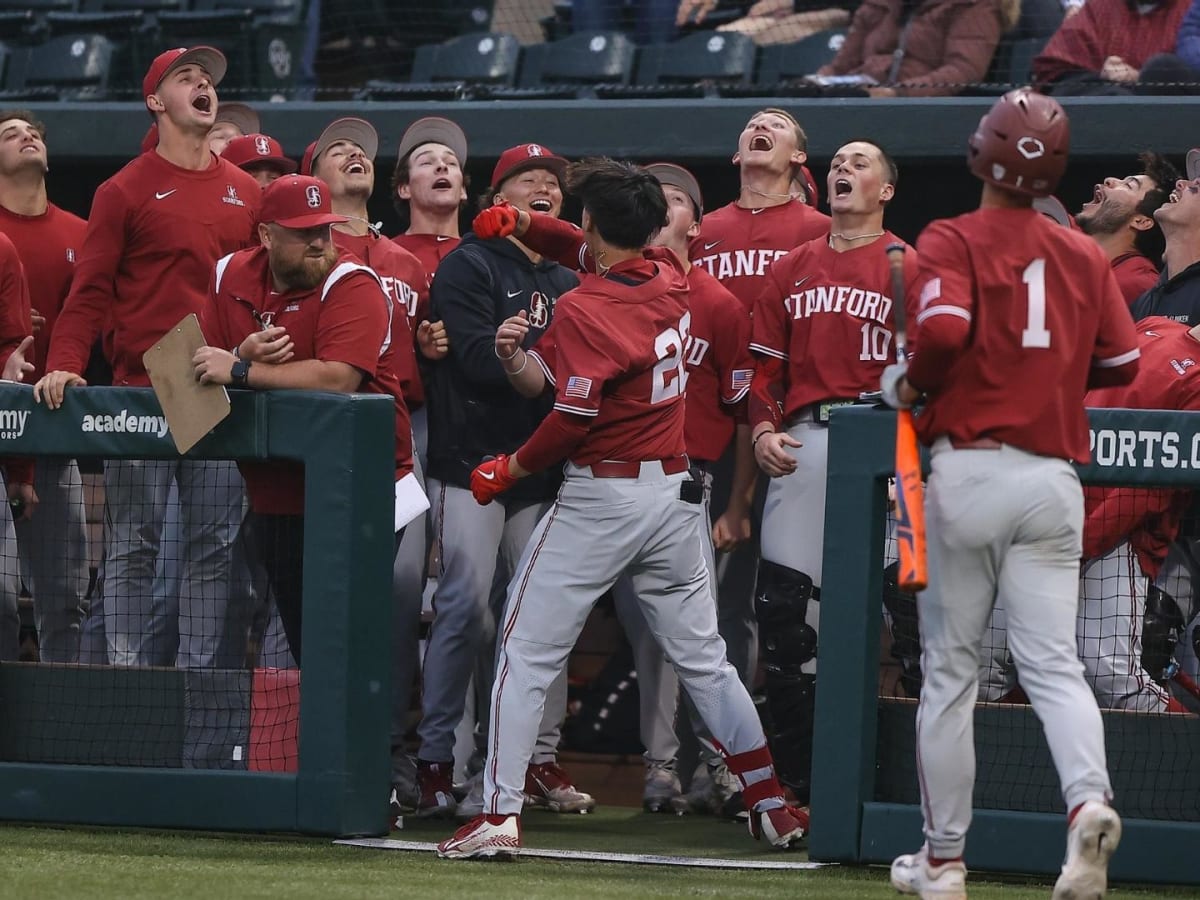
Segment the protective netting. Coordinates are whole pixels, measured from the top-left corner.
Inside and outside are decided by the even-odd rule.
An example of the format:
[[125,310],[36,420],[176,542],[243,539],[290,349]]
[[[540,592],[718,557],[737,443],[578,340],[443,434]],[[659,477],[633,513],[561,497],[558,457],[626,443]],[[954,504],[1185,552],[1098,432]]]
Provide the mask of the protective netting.
[[0,760],[15,762],[296,771],[299,710],[299,673],[283,629],[263,561],[283,556],[299,586],[301,568],[296,541],[247,511],[243,484],[235,462],[210,460],[69,460],[45,458],[36,461],[36,504],[0,503],[0,691],[4,720],[0,730]]
[[1034,81],[1062,94],[1194,93],[1200,80],[1200,16],[1185,18],[1190,0],[1135,4],[1119,0],[988,0],[956,4],[940,0],[762,0],[462,0],[349,3],[332,0],[160,0],[136,5],[126,0],[44,0],[0,5],[0,40],[5,44],[4,90],[37,98],[140,99],[141,78],[155,54],[168,47],[212,44],[226,52],[230,69],[220,92],[226,99],[479,99],[521,91],[525,97],[750,96],[838,96],[888,92],[921,95],[1000,92],[1006,86]]
[[[1200,822],[1200,784],[1190,760],[1200,702],[1196,640],[1200,593],[1195,590],[1200,517],[1191,505],[1191,491],[1123,487],[1086,488],[1088,517],[1084,536],[1085,558],[1080,569],[1076,641],[1085,676],[1104,715],[1107,758],[1116,801],[1124,816]],[[1035,812],[1063,812],[1060,788],[1040,724],[1025,694],[1009,642],[1003,601],[996,605],[981,646],[975,724],[977,767],[974,807]],[[915,712],[921,684],[919,616],[914,596],[896,588],[894,564],[885,570],[884,619],[881,654],[877,800],[919,804],[915,743]],[[887,562],[895,559],[894,540],[889,537]]]

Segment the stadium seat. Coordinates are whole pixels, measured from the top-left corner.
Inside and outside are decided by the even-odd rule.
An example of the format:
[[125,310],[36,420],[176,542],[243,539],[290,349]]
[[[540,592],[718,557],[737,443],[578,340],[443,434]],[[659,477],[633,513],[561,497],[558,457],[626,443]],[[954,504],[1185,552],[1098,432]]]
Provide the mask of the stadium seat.
[[496,99],[564,99],[594,95],[593,87],[598,84],[627,85],[632,78],[637,48],[630,39],[620,32],[594,32],[581,32],[550,44],[535,45],[525,49],[521,66],[520,83],[517,88],[501,87],[486,89],[486,96]]
[[249,57],[253,63],[250,80],[257,94],[266,98],[283,97],[295,85],[297,72],[303,52],[304,38],[304,0],[195,0],[192,9],[194,14],[209,13],[219,15],[233,11],[250,11],[249,28],[245,35],[250,42]]
[[752,82],[758,45],[749,37],[738,33],[710,32],[693,34],[671,43],[644,47],[640,52],[635,86],[599,86],[596,91],[596,97],[615,99],[639,97],[685,97],[708,96],[716,93],[718,85],[736,84],[747,85]]
[[75,10],[78,0],[0,0],[0,39],[11,44],[30,44],[37,43],[45,39],[47,32],[45,20],[50,12]]
[[805,76],[813,73],[833,59],[844,41],[846,29],[826,29],[794,43],[767,46],[760,51],[758,74],[753,84],[723,84],[718,86],[719,95],[726,97],[773,96],[790,97],[815,96],[818,92],[815,86],[803,80]]
[[455,38],[440,44],[420,46],[416,52],[410,82],[369,81],[357,97],[366,100],[392,99],[397,100],[450,100],[470,98],[478,86],[513,86],[516,79],[521,49],[516,37],[503,33],[479,32]]
[[254,51],[253,36],[254,12],[244,7],[236,9],[187,10],[163,12],[158,16],[159,33],[157,50],[180,46],[209,45],[221,50],[227,58],[228,70],[221,90],[230,100],[248,96],[254,86],[255,72],[253,55]]
[[19,65],[11,67],[11,76],[6,82],[28,99],[34,99],[46,95],[49,99],[86,100],[107,99],[113,51],[113,45],[105,36],[97,34],[75,34],[56,37],[16,55]]

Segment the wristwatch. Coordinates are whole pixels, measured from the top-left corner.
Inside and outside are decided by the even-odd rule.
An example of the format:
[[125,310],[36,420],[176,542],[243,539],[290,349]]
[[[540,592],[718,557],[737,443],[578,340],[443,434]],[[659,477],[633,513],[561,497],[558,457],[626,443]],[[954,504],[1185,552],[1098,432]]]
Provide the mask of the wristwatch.
[[251,365],[250,361],[238,358],[233,364],[231,368],[231,386],[235,387],[244,388],[248,386],[248,375]]

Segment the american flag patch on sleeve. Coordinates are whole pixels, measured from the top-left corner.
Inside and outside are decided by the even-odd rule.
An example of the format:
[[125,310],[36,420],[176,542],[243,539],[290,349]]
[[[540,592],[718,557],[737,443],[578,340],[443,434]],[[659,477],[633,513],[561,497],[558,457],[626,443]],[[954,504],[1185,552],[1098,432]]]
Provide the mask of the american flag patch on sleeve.
[[734,391],[739,391],[747,389],[751,386],[753,375],[753,369],[736,369],[732,371],[732,387]]
[[564,393],[565,397],[572,397],[586,399],[589,397],[593,383],[591,379],[579,376],[570,376],[566,383]]

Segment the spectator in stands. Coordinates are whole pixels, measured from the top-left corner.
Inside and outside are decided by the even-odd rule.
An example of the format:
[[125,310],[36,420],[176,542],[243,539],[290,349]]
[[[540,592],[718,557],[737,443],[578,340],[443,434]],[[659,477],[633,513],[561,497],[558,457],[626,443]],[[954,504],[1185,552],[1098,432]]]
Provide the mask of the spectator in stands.
[[1122,178],[1110,177],[1095,186],[1093,199],[1083,205],[1076,217],[1077,226],[1092,238],[1106,251],[1123,296],[1130,304],[1157,282],[1165,244],[1161,228],[1154,217],[1155,211],[1163,205],[1179,177],[1177,170],[1161,155],[1147,152],[1140,155],[1142,173]]
[[1044,91],[1058,95],[1124,95],[1136,92],[1156,93],[1153,84],[1190,81],[1197,77],[1172,53],[1189,0],[1162,0],[1155,2],[1136,3],[1131,0],[1088,0],[1078,14],[1066,19],[1033,63],[1033,80]]
[[[420,785],[419,816],[473,815],[482,810],[482,771],[460,811],[451,788],[454,731],[463,717],[468,682],[480,654],[490,663],[475,669],[477,679],[491,679],[496,626],[503,603],[504,589],[535,526],[559,487],[559,476],[553,472],[527,479],[496,503],[480,508],[469,490],[470,471],[487,457],[514,451],[531,435],[549,411],[552,398],[523,399],[512,387],[493,349],[498,324],[524,309],[531,323],[527,345],[531,347],[549,324],[557,298],[578,284],[574,273],[542,257],[513,238],[481,240],[469,234],[441,263],[431,290],[432,315],[444,321],[450,339],[450,355],[433,368],[429,388],[429,461],[427,479],[441,566],[434,601],[436,612],[425,658],[424,691],[418,762]],[[540,144],[520,144],[502,153],[481,203],[485,207],[505,201],[532,214],[560,215],[563,199],[560,179],[567,162]],[[560,812],[590,811],[595,800],[575,788],[569,776],[556,764],[557,744],[566,701],[565,671],[550,690],[537,746],[531,759],[527,790],[536,803]],[[487,722],[487,710],[477,710],[480,720]],[[477,695],[492,686],[477,683]]]
[[[392,353],[407,409],[424,404],[424,392],[415,352],[412,326],[418,307],[418,293],[427,282],[426,271],[416,256],[382,235],[369,220],[367,203],[374,190],[378,136],[373,126],[360,118],[341,118],[328,125],[306,152],[301,169],[329,184],[333,211],[347,220],[333,225],[332,236],[335,247],[349,253],[372,268],[380,278],[392,308]],[[402,748],[419,657],[420,621],[427,562],[426,523],[423,517],[406,530],[393,564],[392,725],[395,791],[415,795],[416,769]],[[437,361],[447,353],[444,328],[424,321],[415,327],[422,357]],[[412,466],[415,477],[423,483],[422,465],[415,453]]]
[[223,157],[249,174],[264,188],[281,176],[295,173],[298,167],[295,161],[287,157],[278,141],[266,135],[258,133],[252,133],[230,140],[224,150]]
[[750,35],[760,46],[795,42],[821,31],[844,27],[850,22],[852,2],[844,2],[839,5],[823,0],[759,0],[748,8],[745,16],[717,27],[719,31],[735,31]]
[[872,96],[948,96],[958,94],[964,87],[984,80],[1002,33],[1016,24],[1020,4],[1014,0],[865,0],[854,14],[845,42],[833,60],[818,70],[817,76],[860,76],[862,90]]
[[[142,83],[146,107],[155,117],[159,133],[156,150],[142,154],[97,189],[72,288],[52,336],[45,374],[35,385],[35,398],[59,409],[67,387],[86,384],[82,374],[96,336],[111,322],[114,383],[148,387],[142,354],[184,316],[202,309],[216,260],[252,242],[262,191],[252,177],[210,152],[207,138],[218,108],[215,87],[226,71],[226,59],[217,49],[200,47],[167,51],[154,59]],[[170,483],[177,483],[182,514],[182,541],[169,549],[182,557],[177,663],[181,668],[242,665],[248,597],[233,557],[244,512],[244,485],[231,461],[175,460],[109,460],[105,469],[109,545],[105,566],[105,629],[111,663],[124,666],[146,665],[163,649],[153,646],[153,585]]]
[[1176,46],[1176,54],[1194,73],[1200,73],[1200,0],[1194,0],[1188,8],[1180,25]]
[[1154,214],[1165,238],[1164,270],[1159,282],[1131,305],[1131,312],[1135,321],[1151,316],[1165,316],[1192,326],[1200,324],[1200,151],[1193,150],[1188,153],[1187,180],[1178,181],[1166,201]]
[[[399,480],[411,472],[411,434],[393,359],[390,303],[378,275],[346,251],[337,249],[329,231],[332,224],[347,224],[347,217],[332,214],[329,186],[310,176],[285,176],[262,191],[262,215],[256,229],[261,245],[224,257],[216,269],[202,315],[202,330],[211,344],[198,349],[192,362],[200,382],[267,390],[290,389],[372,393],[392,397],[396,413],[395,478]],[[259,559],[267,572],[293,656],[302,667],[302,579],[304,540],[304,472],[299,464],[277,461],[242,463],[252,514],[251,532]],[[292,354],[277,362],[256,358],[256,338],[265,322],[276,322],[291,338]]]
[[626,31],[625,24],[627,11],[632,13],[633,27],[628,33],[636,43],[644,45],[670,42],[676,37],[676,0],[571,0],[571,27],[574,32],[591,31]]
[[[35,381],[44,373],[44,362],[60,311],[67,296],[86,229],[86,222],[48,201],[46,179],[48,156],[44,125],[25,110],[0,111],[0,231],[12,241],[23,266],[32,307],[33,345],[28,357],[33,366],[29,376]],[[86,616],[85,597],[89,581],[86,524],[81,477],[74,459],[39,457],[33,482],[40,503],[37,516],[23,517],[15,524],[22,564],[30,574],[40,658],[44,662],[72,663],[78,661],[82,620]],[[11,498],[17,486],[15,482],[9,492]]]
[[254,109],[242,103],[229,102],[220,104],[212,127],[208,135],[209,149],[219,156],[223,155],[227,144],[235,138],[262,132],[259,115]]

